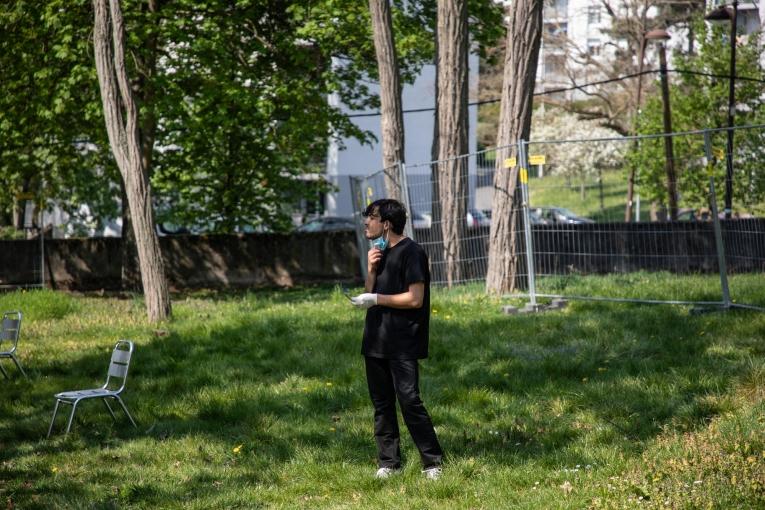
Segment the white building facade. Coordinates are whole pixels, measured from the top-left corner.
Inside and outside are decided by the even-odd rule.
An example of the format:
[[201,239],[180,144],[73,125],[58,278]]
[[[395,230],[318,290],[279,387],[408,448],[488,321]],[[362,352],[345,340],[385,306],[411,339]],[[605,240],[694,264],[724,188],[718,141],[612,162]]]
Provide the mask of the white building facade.
[[[543,18],[545,36],[540,51],[536,85],[536,92],[547,92],[551,99],[565,101],[586,99],[585,93],[578,89],[562,91],[558,89],[571,89],[573,75],[579,85],[600,80],[606,77],[597,66],[584,64],[588,57],[599,63],[613,62],[616,47],[626,48],[624,41],[613,40],[607,31],[611,28],[612,18],[600,0],[546,0]],[[758,0],[754,2],[737,2],[737,34],[741,37],[763,30],[765,18],[765,0]],[[672,38],[668,45],[672,47],[681,47],[688,44],[687,32],[683,29],[672,28],[668,30]],[[652,45],[646,48],[645,69],[658,67],[656,59]],[[731,6],[733,1],[719,0],[707,0],[706,11],[710,12],[720,6]],[[650,8],[647,14],[648,18],[656,18],[659,9]],[[612,4],[615,9],[626,9],[624,4]],[[637,69],[639,56],[635,54],[633,58]],[[616,16],[626,16],[626,12],[616,12]],[[671,60],[671,52],[666,56]]]
[[[356,139],[331,140],[328,152],[326,170],[327,179],[337,187],[337,191],[327,194],[325,201],[325,214],[329,216],[350,216],[353,212],[350,185],[350,176],[366,176],[383,168],[382,149],[381,118],[378,111],[365,112],[351,111],[340,102],[337,96],[331,96],[330,102],[349,115],[356,126],[363,130],[371,132],[377,140],[370,145],[362,145]],[[402,96],[402,103],[404,126],[405,163],[420,164],[431,161],[431,153],[435,120],[436,90],[436,67],[432,65],[424,65],[420,74],[413,84],[403,85]],[[477,105],[472,104],[477,96],[478,74],[478,56],[471,54],[469,58],[470,102],[468,121],[469,152],[475,152],[477,145],[476,127],[477,123]],[[374,83],[369,86],[373,93],[379,93],[379,87]],[[430,179],[430,173],[424,174],[413,178]]]

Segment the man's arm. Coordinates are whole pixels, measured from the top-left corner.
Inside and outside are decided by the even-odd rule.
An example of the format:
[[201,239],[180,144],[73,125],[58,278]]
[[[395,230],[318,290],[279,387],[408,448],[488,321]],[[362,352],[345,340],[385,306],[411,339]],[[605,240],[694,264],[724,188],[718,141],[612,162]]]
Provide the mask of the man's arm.
[[391,295],[377,294],[377,304],[381,306],[386,306],[391,308],[406,309],[416,309],[422,307],[425,293],[425,286],[424,282],[417,282],[410,285],[407,291],[403,293]]
[[367,278],[366,276],[365,283],[365,288],[366,292],[372,292],[374,285],[376,281],[376,272],[374,271],[368,271]]
[[377,266],[382,258],[382,251],[376,248],[371,248],[368,253],[368,272],[365,281],[365,289],[367,293],[372,292],[376,281]]

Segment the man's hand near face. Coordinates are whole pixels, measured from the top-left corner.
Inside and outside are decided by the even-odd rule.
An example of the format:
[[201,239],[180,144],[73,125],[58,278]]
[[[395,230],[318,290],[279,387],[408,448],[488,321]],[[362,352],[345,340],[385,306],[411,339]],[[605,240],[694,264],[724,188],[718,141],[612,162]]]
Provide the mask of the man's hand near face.
[[377,269],[379,263],[382,258],[383,252],[377,248],[373,248],[368,251],[368,273],[375,273]]

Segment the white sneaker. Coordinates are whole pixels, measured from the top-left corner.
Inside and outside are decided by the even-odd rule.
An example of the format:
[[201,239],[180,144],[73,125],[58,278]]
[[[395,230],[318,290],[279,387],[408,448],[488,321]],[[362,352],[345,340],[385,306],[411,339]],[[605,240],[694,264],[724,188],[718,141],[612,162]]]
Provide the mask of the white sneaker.
[[441,477],[442,473],[442,468],[439,466],[435,466],[423,470],[422,472],[426,479],[431,480],[437,480]]
[[374,475],[376,479],[386,479],[401,472],[401,469],[392,468],[386,467],[382,467],[377,470],[376,475]]

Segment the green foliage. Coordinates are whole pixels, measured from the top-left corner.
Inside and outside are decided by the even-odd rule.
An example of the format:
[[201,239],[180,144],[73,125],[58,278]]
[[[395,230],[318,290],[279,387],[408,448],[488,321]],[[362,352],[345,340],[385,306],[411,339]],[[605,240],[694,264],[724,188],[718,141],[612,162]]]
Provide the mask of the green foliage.
[[[302,197],[314,197],[328,185],[301,176],[322,173],[328,140],[332,137],[354,137],[365,143],[371,139],[326,99],[335,92],[350,108],[377,108],[380,102],[367,85],[377,72],[366,0],[313,0],[309,2],[230,2],[222,0],[158,2],[159,10],[153,13],[144,1],[122,1],[128,38],[129,72],[140,108],[143,135],[155,135],[151,170],[158,220],[225,233],[252,225],[280,229],[287,227],[289,207]],[[38,204],[56,203],[75,216],[84,202],[99,220],[117,216],[120,200],[120,182],[106,139],[92,51],[92,8],[90,0],[31,2],[15,0],[0,6],[0,64],[4,94],[0,102],[0,214],[9,217],[16,191],[34,191]],[[393,17],[403,81],[412,81],[423,62],[433,61],[433,1],[409,2],[394,2]],[[496,36],[501,22],[496,6],[486,0],[472,1],[474,36],[479,42]]]
[[0,216],[9,214],[14,206],[16,193],[21,191],[34,193],[37,207],[54,199],[68,212],[76,214],[81,204],[86,202],[103,217],[116,216],[118,204],[113,193],[105,192],[117,176],[108,151],[103,150],[105,139],[96,74],[92,61],[90,0],[53,0],[48,2],[4,2],[0,8],[0,82],[4,91],[0,98]]
[[[418,456],[402,425],[403,475],[387,482],[372,479],[375,468],[372,417],[359,349],[363,318],[336,289],[316,288],[227,295],[200,293],[174,299],[174,319],[158,327],[148,325],[139,300],[60,295],[75,307],[67,313],[48,314],[57,292],[3,294],[1,305],[23,309],[27,316],[19,349],[29,382],[12,372],[0,404],[0,499],[17,508],[510,508],[632,508],[641,495],[642,506],[657,507],[668,499],[672,508],[757,508],[765,496],[761,482],[765,467],[763,415],[763,314],[746,310],[693,316],[685,307],[590,303],[573,303],[562,312],[510,317],[500,313],[501,302],[472,287],[461,287],[451,292],[433,291],[430,359],[422,363],[422,392],[448,456],[443,479],[430,484],[421,477]],[[118,338],[134,339],[136,347],[125,399],[140,428],[135,432],[119,412],[116,425],[98,402],[81,405],[70,436],[61,435],[65,419],[59,416],[53,439],[45,440],[54,391],[92,386],[104,377],[111,347]],[[574,281],[575,293],[624,285],[612,277]],[[628,283],[640,294],[659,293],[667,281],[640,277]],[[739,275],[749,281],[759,303],[765,301],[760,275]]]
[[[690,55],[675,53],[673,67],[679,70],[723,76],[719,78],[687,73],[670,74],[670,99],[673,131],[677,132],[726,127],[729,79],[723,77],[730,74],[729,44],[724,27],[708,28],[704,21],[696,21],[693,30],[699,39],[698,54]],[[762,130],[736,130],[734,148],[734,209],[751,211],[765,198],[765,178],[759,170],[765,154]],[[673,143],[675,165],[678,178],[678,190],[687,206],[708,207],[709,174],[704,163],[704,142],[702,136],[683,136],[675,138]],[[666,203],[666,176],[664,168],[664,143],[662,138],[641,142],[639,150],[629,153],[629,160],[639,169],[638,178],[643,194],[660,203]],[[736,103],[735,124],[739,126],[759,124],[765,121],[763,102],[765,83],[740,79],[736,83]],[[755,33],[737,42],[736,76],[762,79],[763,71],[760,63],[761,47],[759,35]],[[657,95],[648,99],[638,120],[638,131],[642,134],[663,133],[661,96]],[[725,158],[718,156],[713,169],[719,197],[721,197],[726,169]],[[726,146],[726,134],[721,132],[713,135],[713,148],[724,153]]]

